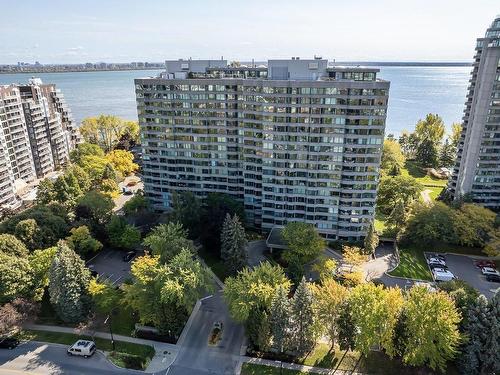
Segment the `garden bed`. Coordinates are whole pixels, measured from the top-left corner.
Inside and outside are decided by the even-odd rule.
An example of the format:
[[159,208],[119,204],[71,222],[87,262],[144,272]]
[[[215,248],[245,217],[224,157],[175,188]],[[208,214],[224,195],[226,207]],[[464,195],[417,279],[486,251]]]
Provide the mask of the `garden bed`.
[[392,271],[387,274],[394,276],[415,279],[429,281],[433,281],[432,276],[429,269],[422,250],[415,247],[407,246],[409,247],[400,247],[399,251],[400,257],[399,265]]

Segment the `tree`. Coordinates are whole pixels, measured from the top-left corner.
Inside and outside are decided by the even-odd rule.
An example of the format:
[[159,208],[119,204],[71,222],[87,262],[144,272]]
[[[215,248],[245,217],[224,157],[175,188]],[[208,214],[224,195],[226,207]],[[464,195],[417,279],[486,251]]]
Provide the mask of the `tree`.
[[95,187],[99,184],[102,179],[105,170],[108,163],[107,158],[95,155],[85,155],[80,159],[79,165],[88,175],[90,179],[92,186]]
[[[142,211],[145,211],[149,209],[150,205],[150,204],[147,198],[146,198],[141,189],[141,191],[137,193],[129,200],[123,205],[123,210],[126,216],[138,213]],[[175,221],[177,220],[172,220]]]
[[125,129],[124,133],[120,136],[120,140],[115,147],[115,149],[121,149],[128,150],[135,146],[139,141],[139,132],[140,128],[137,121],[125,121]]
[[49,273],[49,290],[50,300],[57,314],[63,321],[74,323],[82,321],[87,316],[90,306],[90,298],[88,294],[88,287],[90,280],[90,271],[85,267],[85,263],[72,249],[68,247],[64,241],[60,241],[57,246],[57,252],[53,260]]
[[96,310],[97,311],[102,314],[110,314],[112,310],[120,304],[122,296],[122,292],[118,289],[108,282],[99,282],[96,278],[92,278],[89,283],[88,291],[90,296],[92,297],[93,303]]
[[188,315],[195,303],[210,287],[211,280],[207,270],[197,260],[193,259],[191,251],[183,250],[166,264],[161,264],[159,257],[147,255],[137,258],[132,264],[131,272],[133,276],[132,284],[123,286],[125,293],[125,303],[134,310],[139,312],[140,322],[145,323],[153,323],[161,332],[173,335],[180,332]]
[[448,168],[453,166],[455,159],[456,149],[451,143],[450,144],[448,139],[446,139],[444,144],[441,148],[439,154],[439,164],[444,167],[448,167]]
[[419,197],[420,192],[423,190],[423,186],[414,178],[410,176],[397,176],[393,177],[385,177],[381,178],[378,191],[377,200],[377,209],[388,216],[394,209],[399,202],[403,202],[405,208],[409,207],[412,202]]
[[452,147],[456,150],[459,144],[462,132],[462,125],[458,123],[453,123],[452,126],[452,132],[450,136],[451,142]]
[[22,325],[30,318],[36,315],[36,313],[38,306],[29,300],[21,298],[15,298],[13,301],[0,306],[0,337],[11,335],[21,329]]
[[[491,324],[497,319],[492,314],[488,301],[483,295],[480,295],[472,306],[467,316],[468,322],[465,327],[465,331],[468,336],[468,340],[463,350],[463,356],[460,361],[463,368],[463,374],[485,374],[489,373],[486,365],[490,363],[489,357],[498,357],[498,353],[494,352],[495,346],[489,346],[488,338],[492,333],[492,329]],[[498,350],[498,343],[496,347]],[[494,371],[490,373],[495,373]]]
[[404,167],[405,159],[401,149],[400,145],[397,141],[393,140],[385,139],[383,146],[383,151],[381,161],[381,168],[387,173],[392,176],[399,175]]
[[202,216],[200,220],[200,238],[206,250],[213,252],[219,256],[221,247],[220,240],[220,235],[223,223],[228,212],[231,216],[235,214],[239,216],[241,222],[244,223],[245,221],[244,207],[242,203],[238,201],[228,194],[218,193],[209,193],[205,201],[205,208],[202,213]]
[[124,249],[129,250],[135,248],[140,242],[141,238],[141,234],[139,230],[135,227],[127,223],[124,217],[115,215],[114,214],[106,227],[107,232],[110,244],[115,247]]
[[292,326],[291,347],[295,351],[301,356],[313,349],[315,345],[316,333],[314,329],[313,295],[304,277],[298,286],[291,302],[291,321],[293,322]]
[[333,277],[337,268],[337,262],[333,259],[325,255],[321,255],[318,259],[313,266],[313,270],[319,274],[319,280],[323,281],[324,280]]
[[118,177],[116,172],[112,164],[111,163],[107,163],[104,168],[102,176],[103,181],[104,180],[109,179],[114,181],[118,180]]
[[282,237],[287,246],[287,249],[283,251],[282,257],[289,263],[292,263],[301,266],[301,267],[317,258],[324,250],[326,246],[325,240],[320,235],[312,224],[301,222],[288,222],[281,232]]
[[180,223],[172,222],[168,222],[170,223],[157,225],[146,237],[143,242],[144,245],[149,247],[154,255],[159,255],[161,263],[167,262],[178,254],[184,249],[188,250],[193,254],[196,252],[192,241],[187,238],[188,236],[187,232]]
[[0,234],[0,253],[11,256],[20,257],[26,257],[28,254],[28,250],[23,242],[22,242],[13,235],[5,233],[6,234]]
[[82,160],[83,156],[89,156],[93,155],[104,159],[105,154],[103,150],[96,144],[85,142],[77,145],[77,148],[70,153],[70,159],[72,163],[79,165]]
[[438,165],[439,153],[438,146],[429,139],[423,139],[419,144],[416,155],[417,160],[423,167],[436,168]]
[[498,374],[500,371],[500,293],[497,291],[489,303],[490,315],[489,335],[486,340],[486,347],[489,353],[487,354],[483,365],[487,372]]
[[55,200],[63,205],[68,208],[73,208],[77,201],[84,193],[80,187],[80,183],[75,175],[72,171],[68,170],[65,174],[62,175],[57,178],[54,184]]
[[93,238],[87,226],[83,225],[78,227],[72,228],[70,231],[71,235],[65,239],[68,246],[72,249],[78,254],[84,257],[90,253],[94,253],[98,251],[102,248],[102,243],[99,241]]
[[272,336],[269,317],[266,312],[259,309],[255,309],[257,310],[252,310],[247,321],[245,325],[245,331],[252,345],[258,349],[262,351],[268,351],[270,344],[271,336]]
[[200,222],[203,212],[200,201],[193,193],[188,191],[186,192],[174,192],[172,196],[172,211],[171,213],[172,221],[181,223],[189,232],[192,238],[197,238],[200,233]]
[[52,262],[57,252],[57,247],[56,246],[41,250],[36,250],[30,254],[28,259],[32,270],[32,289],[33,299],[36,301],[41,301],[45,290],[49,283],[49,273]]
[[79,199],[75,212],[76,218],[88,224],[94,233],[103,233],[103,228],[110,220],[114,203],[110,197],[104,194],[94,190],[92,190]]
[[404,363],[413,366],[429,365],[434,370],[438,369],[444,372],[446,366],[446,362],[455,356],[460,340],[460,334],[458,330],[458,324],[460,320],[460,316],[451,298],[444,292],[430,292],[427,288],[420,286],[414,286],[410,290],[403,308],[401,336],[398,340],[398,347]]
[[353,267],[356,267],[362,265],[367,259],[367,257],[363,252],[361,248],[354,246],[352,246],[344,245],[342,249],[342,258],[345,263],[349,264]]
[[36,200],[37,204],[47,204],[55,200],[55,195],[54,184],[51,179],[46,178],[41,181],[40,182],[37,189],[37,195]]
[[500,255],[500,228],[496,228],[489,232],[489,240],[483,250],[488,256],[492,256],[492,257]]
[[473,246],[484,247],[489,239],[489,234],[494,228],[496,214],[492,211],[486,208],[476,204],[464,203],[456,210],[457,217],[454,223],[454,227],[460,244],[468,246]]
[[289,330],[291,315],[291,306],[288,297],[288,290],[282,286],[278,286],[276,289],[275,294],[271,302],[269,313],[269,322],[273,340],[273,345],[281,354],[288,349],[290,334]]
[[403,304],[403,297],[399,288],[395,289],[391,288],[387,289],[380,285],[377,286],[371,283],[357,285],[351,292],[347,300],[348,304],[356,331],[354,339],[354,347],[366,357],[373,346],[377,346],[384,349],[389,356],[395,355],[395,349],[393,345],[393,340],[395,329]]
[[232,318],[239,322],[244,322],[248,319],[250,312],[254,309],[260,309],[265,311],[269,311],[270,305],[278,287],[281,286],[288,291],[291,284],[280,266],[274,266],[267,262],[263,262],[252,270],[245,268],[233,277],[229,277],[225,280],[224,297],[229,309]]
[[416,125],[415,129],[415,133],[418,138],[421,142],[428,139],[432,144],[437,145],[441,142],[445,132],[445,128],[444,123],[442,119],[439,115],[435,114],[427,114],[425,120],[419,120]]
[[438,284],[439,289],[447,292],[453,300],[462,318],[459,328],[462,333],[468,322],[467,319],[468,319],[469,311],[476,302],[479,295],[479,293],[476,289],[472,287],[462,280],[455,279],[455,280],[444,282]]
[[246,247],[247,243],[245,235],[245,231],[239,220],[237,215],[231,217],[228,213],[223,225],[221,236],[221,256],[230,272],[233,274],[242,269],[247,263],[247,256]]
[[349,307],[348,300],[341,304],[338,318],[335,323],[337,327],[338,331],[338,340],[339,346],[341,350],[349,351],[353,351],[355,348],[355,337],[357,332],[357,328],[355,327],[354,322],[353,316]]
[[115,198],[119,196],[119,191],[120,193],[119,187],[115,180],[111,179],[103,179],[99,182],[98,186],[98,190],[106,195],[107,195],[112,198]]
[[332,349],[338,338],[338,328],[337,323],[340,316],[342,304],[344,303],[348,295],[348,291],[347,288],[341,285],[331,278],[325,278],[327,279],[322,279],[321,284],[312,284],[311,289],[313,293],[314,299],[313,305],[314,313],[318,320],[320,325],[322,334],[329,338]]
[[368,229],[366,237],[365,235],[364,246],[364,250],[365,254],[374,254],[377,247],[379,243],[379,237],[376,231],[373,221],[369,225]]
[[26,219],[21,221],[16,225],[15,232],[16,237],[23,241],[30,250],[33,250],[41,246],[41,238],[40,229],[37,223],[34,219]]
[[109,152],[106,156],[106,160],[113,166],[114,170],[121,174],[123,176],[128,176],[134,173],[138,169],[138,165],[133,162],[134,157],[132,153],[128,151],[124,150],[114,150]]
[[105,152],[109,152],[114,149],[123,134],[131,131],[132,127],[120,118],[115,116],[107,115],[99,115],[101,116],[87,118],[82,121],[82,125],[80,127],[80,132],[86,142],[87,142],[99,145]]
[[404,228],[408,219],[408,212],[403,201],[404,200],[398,200],[390,214],[387,218],[386,223],[391,229],[391,230],[396,232],[397,236]]
[[17,297],[24,297],[29,296],[31,290],[32,280],[32,271],[28,259],[25,257],[20,257],[13,255],[9,255],[3,252],[0,252],[0,304],[10,301]]
[[415,156],[418,144],[418,138],[416,134],[414,133],[409,133],[408,131],[404,130],[403,130],[402,134],[399,139],[399,143],[401,147],[401,150],[406,159],[413,159]]

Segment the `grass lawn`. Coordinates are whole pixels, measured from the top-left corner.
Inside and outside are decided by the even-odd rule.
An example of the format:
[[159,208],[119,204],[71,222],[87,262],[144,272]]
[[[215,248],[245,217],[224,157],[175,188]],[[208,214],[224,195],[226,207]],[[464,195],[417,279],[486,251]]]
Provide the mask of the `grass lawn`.
[[427,187],[443,187],[447,185],[447,179],[440,179],[427,175],[426,171],[419,166],[415,161],[406,161],[405,168],[402,169],[401,174],[405,176],[411,176],[415,178],[423,185]]
[[389,273],[390,275],[395,276],[417,279],[432,281],[432,276],[429,270],[422,250],[415,247],[408,246],[404,248],[400,247],[400,263],[396,269]]
[[199,249],[198,254],[218,277],[223,281],[229,276],[228,270],[226,268],[222,260],[212,253],[207,251],[203,247]]
[[284,375],[290,375],[307,374],[306,372],[302,372],[293,370],[286,369],[282,369],[275,367],[246,363],[242,365],[241,375],[279,375],[283,374]]
[[429,194],[429,195],[432,200],[436,200],[438,196],[439,196],[443,189],[443,187],[435,187],[429,186],[425,188],[431,190],[431,191]]
[[[115,353],[108,358],[118,366],[122,366],[133,365],[127,368],[145,369],[156,352],[153,347],[147,345],[143,345],[119,341],[115,341]],[[66,345],[72,345],[79,339],[90,339],[89,337],[66,333],[40,331],[32,330],[23,330],[20,335],[20,339],[54,343],[58,343]],[[111,341],[106,339],[96,338],[94,340],[98,349],[109,352],[112,351]]]

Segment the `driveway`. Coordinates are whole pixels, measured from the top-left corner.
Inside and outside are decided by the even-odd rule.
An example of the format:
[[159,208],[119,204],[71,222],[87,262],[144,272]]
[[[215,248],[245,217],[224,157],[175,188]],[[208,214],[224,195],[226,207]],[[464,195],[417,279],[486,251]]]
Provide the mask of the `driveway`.
[[120,285],[129,277],[131,268],[131,262],[124,262],[122,258],[125,253],[126,252],[112,249],[105,249],[87,262],[87,266],[92,266],[92,269],[97,272],[101,281],[106,280],[115,285]]
[[264,253],[267,249],[266,240],[255,240],[257,241],[252,241],[247,244],[248,265],[253,268],[257,266],[262,262],[266,260]]
[[495,291],[500,287],[499,283],[490,282],[486,281],[479,268],[474,265],[473,258],[467,256],[446,254],[446,263],[451,272],[459,279],[463,280],[483,294],[488,298],[493,297]]
[[24,375],[39,374],[81,375],[96,374],[110,375],[113,374],[137,374],[138,372],[132,370],[120,369],[115,366],[106,359],[102,353],[97,352],[90,358],[86,359],[82,357],[71,357],[66,354],[67,346],[55,344],[48,344],[33,342],[28,342],[23,344],[12,350],[0,350],[0,374],[5,375],[26,374]]
[[[123,181],[118,184],[120,192],[119,196],[114,199],[115,206],[113,209],[114,212],[120,211],[125,203],[133,197],[138,190],[144,189],[143,183],[138,176],[127,176]],[[137,184],[130,188],[130,189],[133,194],[124,194],[123,189],[130,181],[135,181],[135,182],[139,181]]]
[[[230,317],[225,303],[222,298],[222,292],[218,291],[212,297],[204,299],[201,304],[200,308],[195,314],[183,340],[178,343],[180,347],[177,357],[172,366],[167,370],[168,375],[203,374],[234,374],[240,359],[240,351],[245,339],[244,330],[243,326],[234,322]],[[222,337],[217,346],[208,346],[208,339],[215,321],[223,321],[223,330]]]

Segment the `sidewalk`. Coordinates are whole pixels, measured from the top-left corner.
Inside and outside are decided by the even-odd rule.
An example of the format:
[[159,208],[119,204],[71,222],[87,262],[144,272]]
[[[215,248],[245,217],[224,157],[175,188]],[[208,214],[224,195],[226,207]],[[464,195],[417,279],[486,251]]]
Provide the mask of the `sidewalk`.
[[363,373],[356,372],[352,371],[348,371],[329,369],[309,366],[278,361],[250,357],[242,357],[242,362],[251,364],[268,366],[309,373],[339,375],[362,375]]
[[[166,370],[174,361],[179,349],[177,345],[138,338],[114,334],[113,337],[115,341],[119,341],[151,346],[155,349],[155,355],[152,359],[145,372],[151,373]],[[25,324],[24,328],[32,330],[66,333],[71,334],[78,334],[77,329],[72,328],[47,325],[33,324]],[[94,336],[99,338],[111,340],[111,334],[104,332],[95,332]]]

